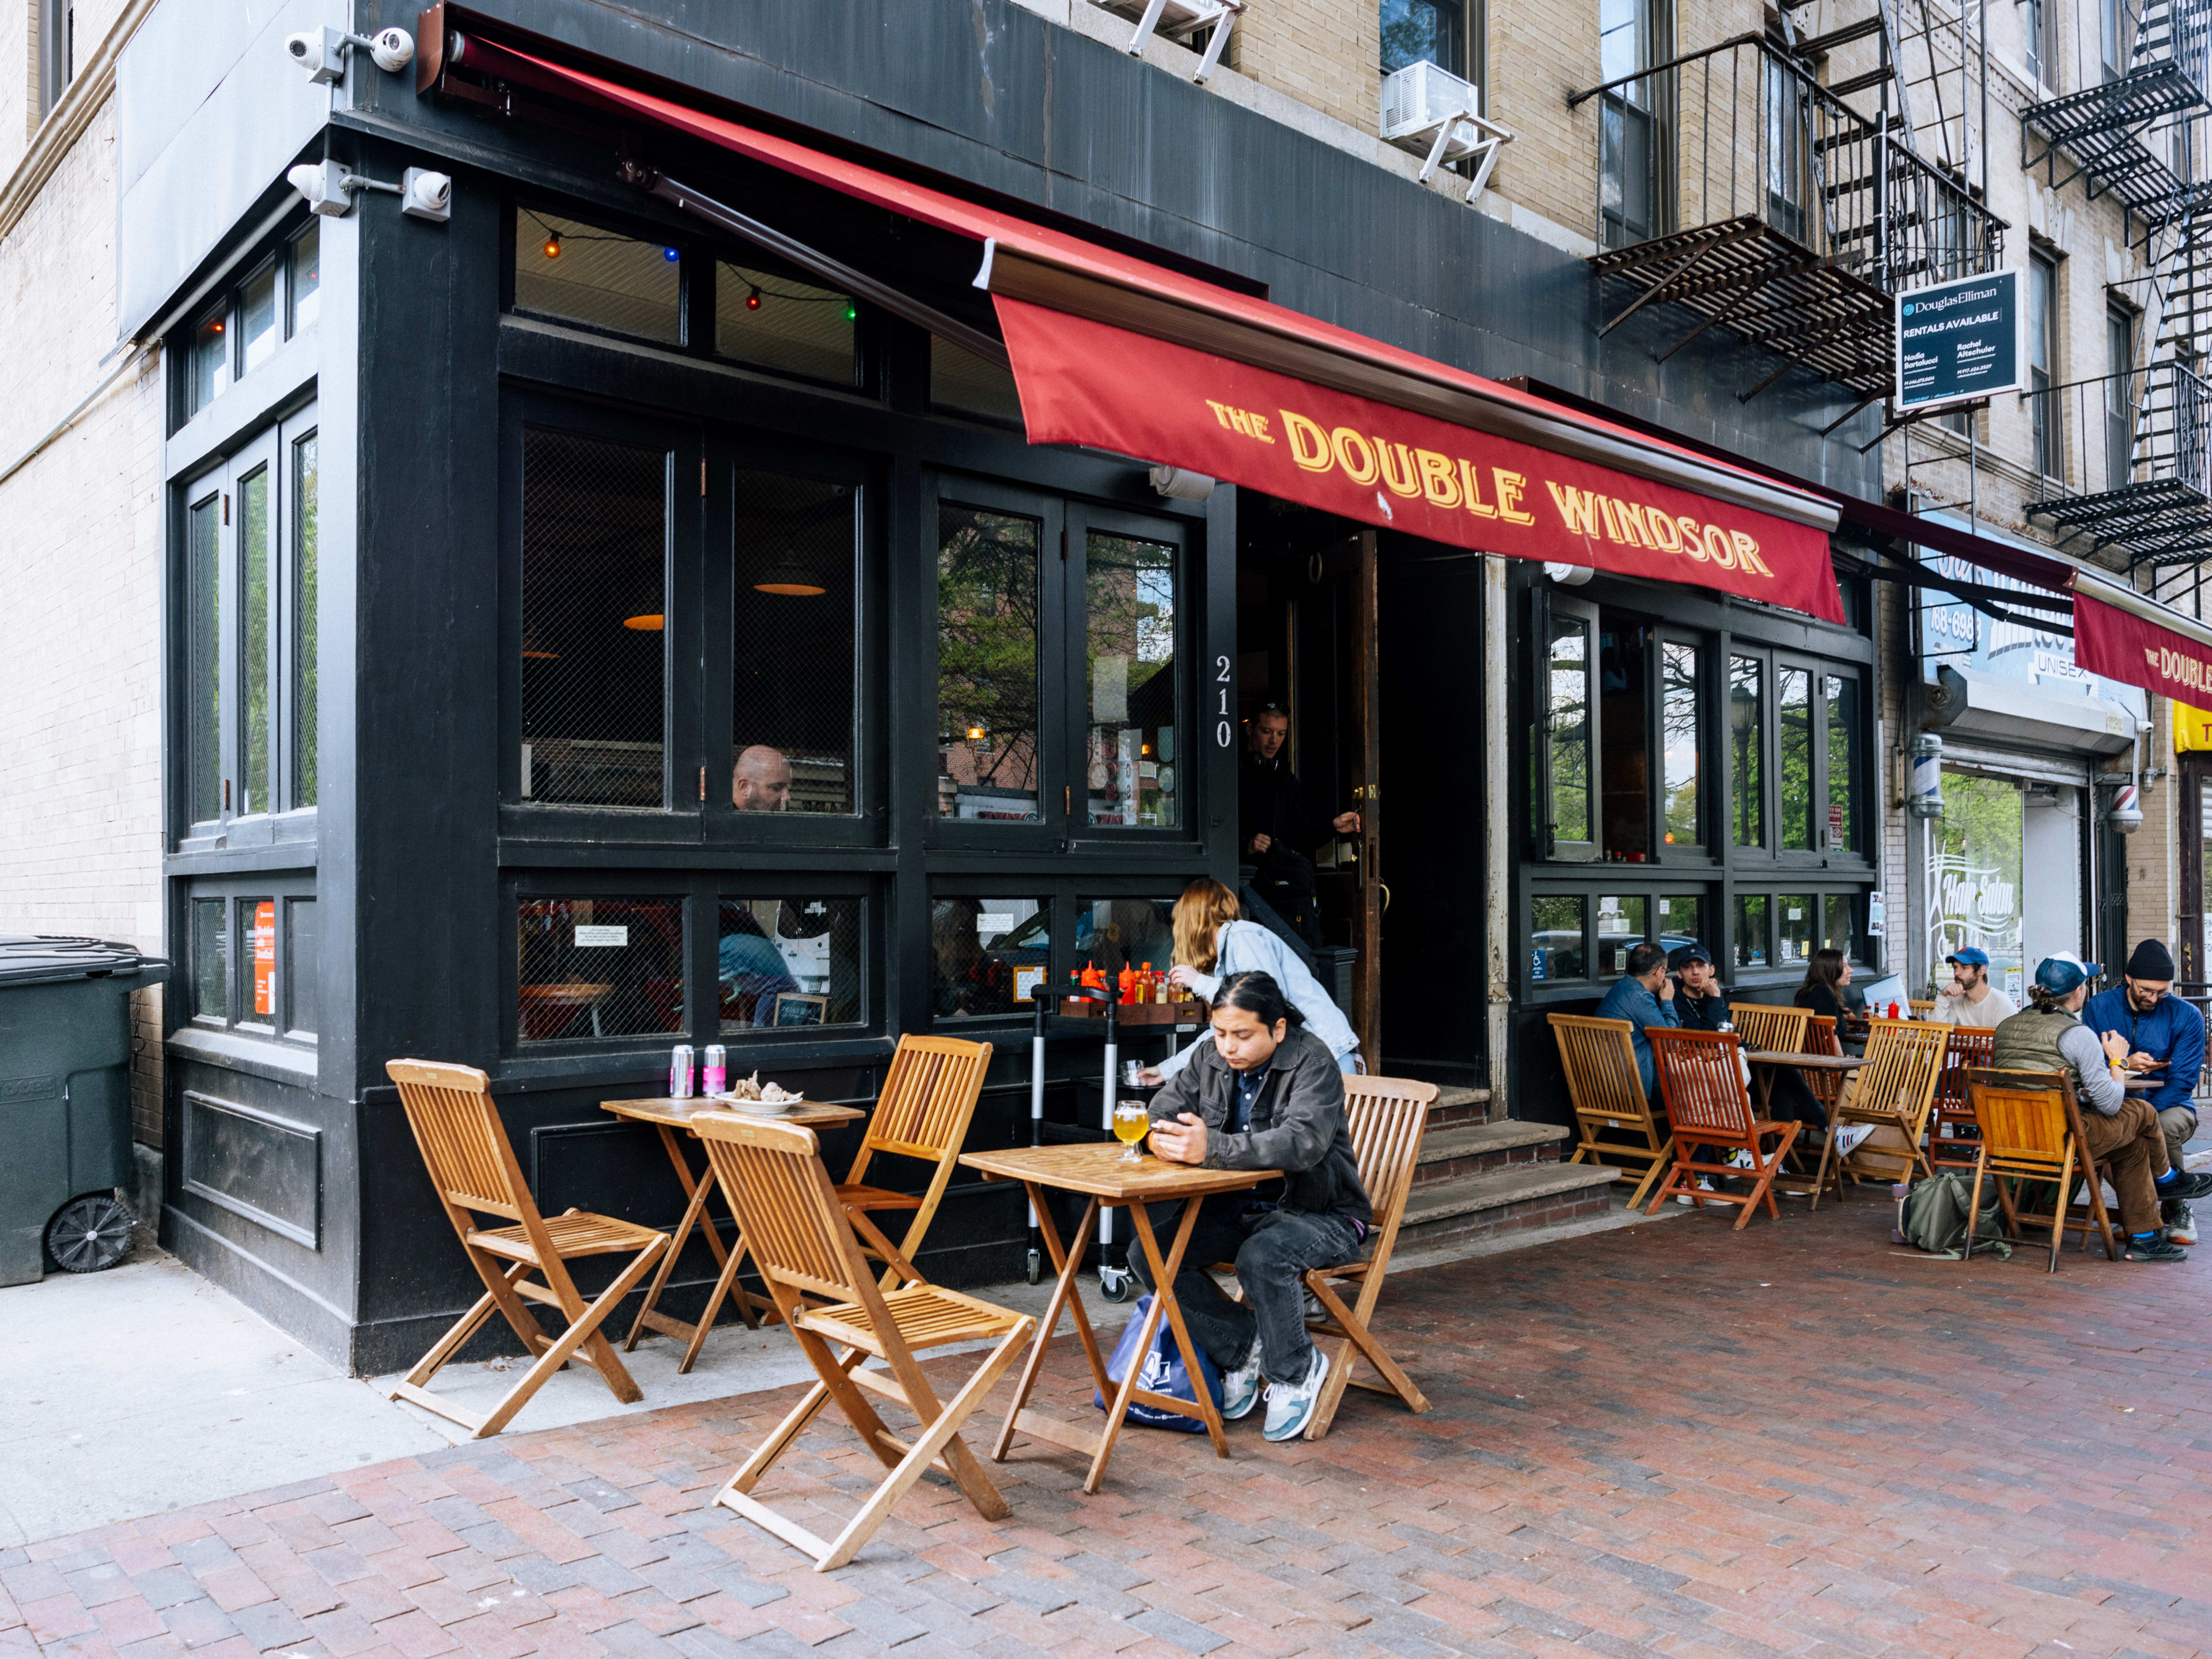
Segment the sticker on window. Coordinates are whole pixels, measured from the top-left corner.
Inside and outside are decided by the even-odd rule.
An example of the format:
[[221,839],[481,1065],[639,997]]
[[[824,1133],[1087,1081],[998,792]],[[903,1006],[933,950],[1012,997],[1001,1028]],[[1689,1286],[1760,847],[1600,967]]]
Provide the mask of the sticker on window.
[[628,947],[629,926],[579,924],[574,929],[574,944],[576,948],[605,947]]
[[1803,913],[1802,908],[1793,907],[1788,910],[1788,919],[1791,921],[1802,920]]
[[275,997],[276,946],[275,902],[262,901],[256,904],[252,937],[253,1013],[266,1019],[273,1015]]
[[1013,974],[1013,988],[1012,1000],[1016,1001],[1032,1001],[1038,988],[1046,979],[1046,968],[1042,965],[1016,966]]

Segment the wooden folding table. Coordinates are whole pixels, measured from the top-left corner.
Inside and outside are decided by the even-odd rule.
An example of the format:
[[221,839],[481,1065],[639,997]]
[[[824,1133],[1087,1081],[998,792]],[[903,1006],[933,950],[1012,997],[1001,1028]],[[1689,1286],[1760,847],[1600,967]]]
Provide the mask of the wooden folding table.
[[[1203,1197],[1248,1188],[1279,1176],[1280,1171],[1213,1170],[1165,1162],[1148,1154],[1139,1163],[1127,1162],[1118,1143],[1094,1143],[1019,1148],[964,1154],[960,1163],[988,1176],[1017,1181],[1024,1185],[1058,1278],[991,1456],[1003,1462],[1017,1431],[1077,1451],[1091,1460],[1083,1490],[1095,1494],[1130,1407],[1139,1402],[1184,1416],[1193,1415],[1192,1403],[1137,1387],[1140,1367],[1133,1365],[1118,1385],[1109,1378],[1105,1361],[1076,1288],[1085,1249],[1101,1209],[1126,1208],[1157,1291],[1141,1328],[1138,1352],[1147,1352],[1164,1316],[1195,1386],[1197,1409],[1219,1457],[1230,1456],[1218,1411],[1200,1382],[1200,1360],[1172,1290]],[[1026,1408],[1063,1307],[1071,1312],[1100,1395],[1110,1401],[1103,1429],[1095,1433]],[[1053,1188],[1089,1198],[1073,1238],[1064,1249],[1046,1200]],[[1147,1205],[1187,1200],[1164,1261],[1152,1228]]]
[[[710,1166],[694,1176],[682,1146],[692,1116],[698,1112],[736,1109],[729,1101],[700,1097],[684,1099],[664,1097],[602,1101],[601,1109],[621,1119],[654,1127],[686,1198],[686,1207],[623,1343],[623,1352],[632,1352],[647,1328],[677,1338],[688,1345],[678,1371],[688,1375],[717,1316],[725,1294],[732,1297],[749,1328],[781,1318],[770,1302],[753,1297],[734,1281],[746,1253],[741,1231],[726,1249],[716,1224],[706,1213],[707,1198],[716,1184]],[[658,1310],[657,1301],[693,1229],[703,1222],[703,1233],[720,1273],[699,1322],[689,1323]],[[797,1109],[765,1120],[817,1129],[863,1118],[865,1111],[847,1106],[808,1103]],[[734,1221],[735,1212],[725,1194],[722,1203]]]

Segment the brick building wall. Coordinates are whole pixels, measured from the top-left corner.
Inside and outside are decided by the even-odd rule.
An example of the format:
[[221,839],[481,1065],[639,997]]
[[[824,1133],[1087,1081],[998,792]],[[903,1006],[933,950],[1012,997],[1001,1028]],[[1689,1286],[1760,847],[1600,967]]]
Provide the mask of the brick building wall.
[[[0,337],[39,344],[11,357],[7,397],[0,401],[0,467],[15,469],[0,484],[0,586],[9,600],[0,610],[0,933],[81,933],[122,940],[158,955],[165,945],[161,899],[160,555],[161,374],[153,354],[130,363],[114,352],[114,106],[108,99],[33,191],[21,190],[24,149],[18,144],[0,195],[15,216],[0,239]],[[133,1127],[149,1146],[161,1142],[161,991],[134,999]],[[116,13],[114,5],[78,5],[80,58]],[[21,459],[123,364],[123,372],[69,428]],[[24,130],[0,110],[0,144]],[[25,7],[8,7],[7,25],[21,29]]]
[[1227,56],[1237,70],[1353,128],[1375,132],[1380,116],[1380,28],[1378,0],[1269,0],[1250,7],[1233,33]]

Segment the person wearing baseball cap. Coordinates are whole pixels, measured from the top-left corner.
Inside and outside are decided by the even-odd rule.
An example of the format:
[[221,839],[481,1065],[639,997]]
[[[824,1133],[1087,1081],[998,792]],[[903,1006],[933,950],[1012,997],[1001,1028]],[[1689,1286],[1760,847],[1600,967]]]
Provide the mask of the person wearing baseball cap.
[[2115,1031],[2100,1040],[2076,1017],[2087,998],[2088,981],[2102,969],[2064,951],[2045,958],[2036,969],[2030,993],[2033,1006],[2000,1024],[1994,1034],[1992,1064],[1996,1070],[2064,1071],[2072,1076],[2080,1104],[2086,1150],[2105,1164],[2119,1200],[2128,1261],[2179,1263],[2187,1253],[2168,1238],[2161,1218],[2161,1199],[2191,1200],[2212,1188],[2212,1175],[2187,1175],[2172,1169],[2156,1115],[2144,1100],[2126,1096],[2123,1082],[2130,1048],[2126,1038]]
[[1674,1005],[1678,1024],[1683,1029],[1717,1031],[1731,1029],[1728,1002],[1721,992],[1712,956],[1704,945],[1692,941],[1674,948],[1668,955],[1668,966],[1677,984]]
[[[2084,1024],[2100,1036],[2115,1031],[2125,1038],[2130,1051],[2124,1063],[2130,1073],[2157,1083],[2146,1099],[2160,1121],[2171,1169],[2183,1169],[2183,1148],[2198,1127],[2194,1099],[2206,1052],[2205,1019],[2193,1006],[2169,994],[2177,971],[2172,954],[2161,941],[2148,938],[2136,945],[2124,970],[2124,983],[2089,997],[2081,1014]],[[2186,1201],[2168,1196],[2163,1206],[2168,1235],[2179,1244],[2196,1243],[2196,1223]]]
[[1955,969],[1952,985],[1938,993],[1933,1018],[1938,1022],[1971,1028],[1992,1029],[2020,1011],[2010,997],[1990,984],[1990,958],[1985,950],[1965,945],[1944,958]]

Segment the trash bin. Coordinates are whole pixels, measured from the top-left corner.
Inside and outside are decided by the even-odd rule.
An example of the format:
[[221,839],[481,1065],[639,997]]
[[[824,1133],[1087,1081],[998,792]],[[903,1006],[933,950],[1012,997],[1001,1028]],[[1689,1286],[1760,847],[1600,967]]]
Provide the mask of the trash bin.
[[125,945],[76,938],[0,935],[0,1287],[38,1280],[50,1259],[70,1272],[93,1271],[115,1265],[129,1249],[132,1218],[114,1191],[131,1183],[132,1170],[130,1100],[131,1027],[128,1000],[131,991],[167,980],[169,966]]

